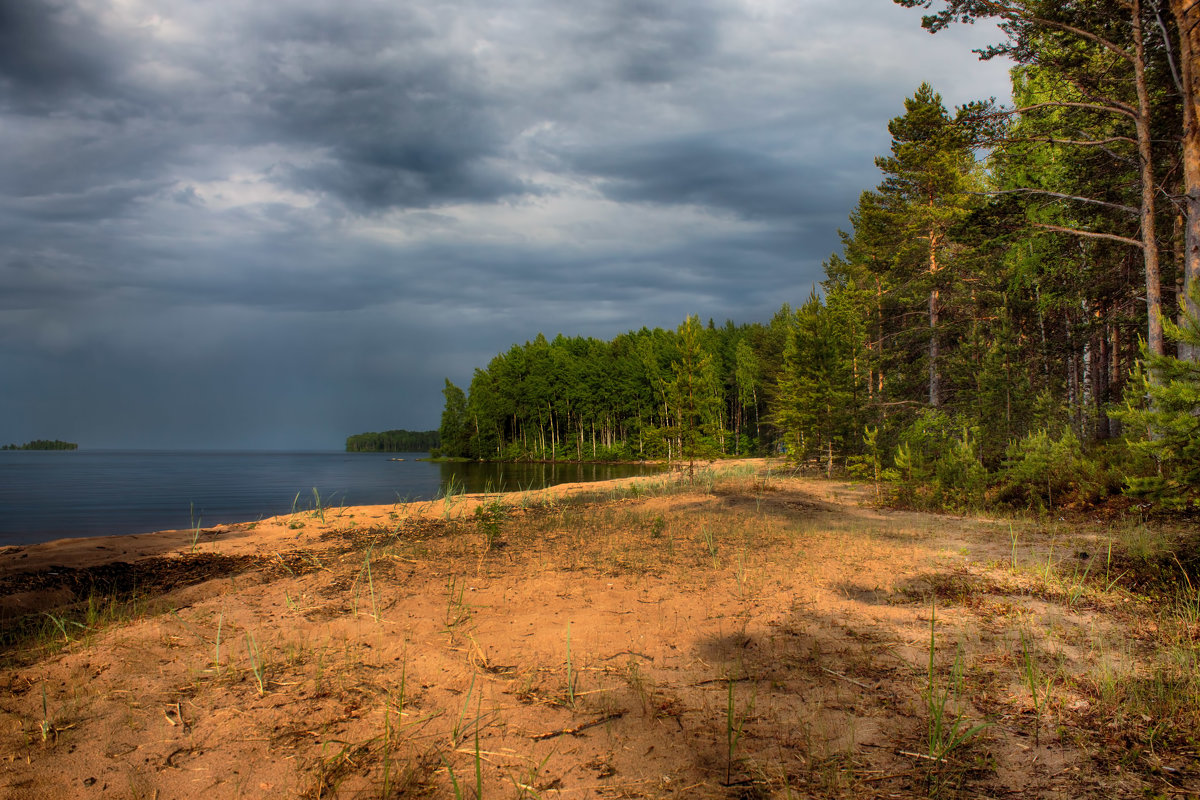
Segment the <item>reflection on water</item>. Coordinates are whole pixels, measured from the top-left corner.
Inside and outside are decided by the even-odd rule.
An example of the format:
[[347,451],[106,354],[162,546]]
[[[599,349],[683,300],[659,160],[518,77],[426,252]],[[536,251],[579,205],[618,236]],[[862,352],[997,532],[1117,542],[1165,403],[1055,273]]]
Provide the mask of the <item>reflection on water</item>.
[[609,480],[646,474],[658,469],[641,465],[593,463],[506,463],[440,462],[440,491],[445,492],[450,486],[469,493],[517,491],[540,489],[559,484]]

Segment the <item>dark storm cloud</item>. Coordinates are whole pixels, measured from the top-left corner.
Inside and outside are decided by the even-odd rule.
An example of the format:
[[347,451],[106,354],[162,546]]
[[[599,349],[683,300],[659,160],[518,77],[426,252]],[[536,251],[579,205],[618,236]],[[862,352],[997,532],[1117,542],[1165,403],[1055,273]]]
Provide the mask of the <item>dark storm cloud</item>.
[[522,181],[484,162],[503,153],[509,133],[498,122],[493,100],[484,91],[478,69],[469,54],[446,52],[436,30],[401,9],[378,5],[366,16],[351,20],[339,5],[292,16],[286,8],[276,7],[277,18],[257,20],[257,32],[269,41],[260,60],[260,87],[251,91],[253,100],[263,111],[263,125],[277,141],[319,149],[319,160],[311,166],[282,165],[276,174],[294,188],[311,189],[337,197],[359,211],[393,207],[425,207],[458,200],[488,201],[527,190]]
[[40,2],[25,0],[4,0],[0,5],[0,97],[8,103],[20,104],[25,111],[51,111],[66,94],[88,94],[107,91],[109,78],[120,69],[121,57],[110,44],[96,34],[100,25],[92,14],[71,2]]
[[595,149],[571,160],[576,169],[600,179],[604,192],[615,200],[674,204],[685,203],[727,210],[748,217],[797,217],[835,207],[844,209],[847,187],[837,184],[828,171],[748,146],[723,142],[715,134],[674,140],[668,139],[631,147]]
[[365,0],[244,3],[231,0],[0,0],[0,375],[0,441],[63,437],[92,446],[333,446],[358,429],[436,426],[443,376],[464,383],[497,352],[542,333],[608,337],[642,325],[675,327],[686,313],[739,322],[765,319],[784,301],[803,302],[858,195],[879,180],[871,159],[888,147],[886,124],[922,80],[932,79],[952,103],[1003,91],[1002,65],[983,80],[965,41],[922,33],[918,18],[885,0],[707,0],[687,4],[663,0],[449,0],[437,3]]

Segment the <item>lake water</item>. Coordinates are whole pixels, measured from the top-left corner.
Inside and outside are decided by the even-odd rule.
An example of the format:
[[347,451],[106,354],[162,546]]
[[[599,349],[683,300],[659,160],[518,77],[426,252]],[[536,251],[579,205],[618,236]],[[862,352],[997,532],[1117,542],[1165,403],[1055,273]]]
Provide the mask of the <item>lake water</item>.
[[451,483],[470,492],[540,488],[560,483],[601,480],[653,473],[657,468],[634,465],[429,463],[415,460],[424,453],[92,451],[80,450],[60,452],[0,451],[0,545],[27,544],[65,537],[137,533],[252,520],[290,512],[295,501],[301,509],[313,508],[315,487],[325,506],[380,504],[434,498]]

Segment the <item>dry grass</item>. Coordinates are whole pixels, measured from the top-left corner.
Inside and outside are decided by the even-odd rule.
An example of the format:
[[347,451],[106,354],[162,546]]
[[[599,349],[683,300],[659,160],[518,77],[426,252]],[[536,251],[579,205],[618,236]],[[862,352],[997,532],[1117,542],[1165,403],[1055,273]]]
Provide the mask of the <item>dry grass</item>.
[[[37,624],[11,617],[0,707],[0,793],[15,797],[484,797],[1138,797],[1186,797],[1200,788],[1196,735],[1200,727],[1200,598],[1186,580],[1139,584],[1143,551],[1164,552],[1162,533],[1016,521],[976,520],[874,510],[869,489],[744,470],[687,484],[605,488],[571,500],[511,495],[418,514],[402,506],[372,515],[356,508],[303,519],[302,539],[281,520],[290,540],[248,537],[260,547],[232,569],[139,591],[142,605],[123,615],[80,617],[69,606],[77,594],[45,590]],[[163,556],[178,574],[185,556]]]

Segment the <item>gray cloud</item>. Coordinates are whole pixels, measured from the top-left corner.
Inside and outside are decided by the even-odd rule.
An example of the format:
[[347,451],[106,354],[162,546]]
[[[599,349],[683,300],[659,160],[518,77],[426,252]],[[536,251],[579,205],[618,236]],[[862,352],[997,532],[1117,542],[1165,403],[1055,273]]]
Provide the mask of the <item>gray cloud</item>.
[[97,19],[86,9],[69,2],[22,2],[18,0],[7,0],[0,5],[0,95],[28,112],[50,112],[67,95],[83,96],[107,93],[110,88],[106,79],[121,69],[121,59],[114,47],[99,34],[100,26]]
[[666,139],[646,144],[616,148],[606,147],[585,152],[572,162],[577,170],[600,179],[605,193],[617,201],[651,202],[671,205],[684,203],[726,210],[748,217],[799,217],[806,214],[818,213],[832,205],[844,209],[847,187],[836,185],[833,175],[814,166],[743,144],[727,143],[712,135],[695,135],[681,140]]
[[884,0],[814,0],[800,4],[719,0],[683,4],[661,0],[524,0],[211,2],[145,0],[100,5],[76,0],[0,0],[0,375],[0,441],[68,437],[89,446],[333,446],[357,430],[437,425],[442,376],[464,383],[497,352],[544,332],[610,337],[630,328],[676,325],[686,313],[740,321],[765,320],[784,300],[803,301],[859,193],[879,180],[871,159],[888,148],[887,122],[921,81],[929,79],[954,103],[1005,91],[1003,64],[978,65],[968,49],[987,41],[987,30],[965,28],[929,38],[916,16]]

